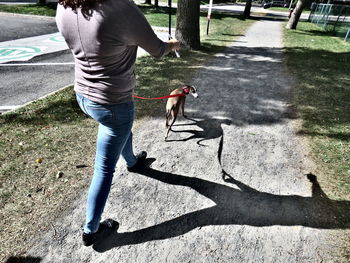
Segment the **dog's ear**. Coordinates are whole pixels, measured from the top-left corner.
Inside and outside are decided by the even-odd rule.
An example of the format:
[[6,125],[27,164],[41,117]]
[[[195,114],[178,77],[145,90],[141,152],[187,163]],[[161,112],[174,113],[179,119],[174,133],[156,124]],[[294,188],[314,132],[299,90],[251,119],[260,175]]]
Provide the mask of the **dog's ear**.
[[198,95],[197,90],[194,86],[190,86],[190,93],[194,98],[198,98]]
[[190,85],[190,89],[192,93],[197,93],[197,88],[196,87],[192,85],[191,87]]

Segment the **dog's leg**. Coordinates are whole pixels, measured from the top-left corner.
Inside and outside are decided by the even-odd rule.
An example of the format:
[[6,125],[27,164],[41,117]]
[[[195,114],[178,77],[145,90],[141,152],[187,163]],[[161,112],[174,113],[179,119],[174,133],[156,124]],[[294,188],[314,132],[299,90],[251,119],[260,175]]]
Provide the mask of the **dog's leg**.
[[183,97],[183,100],[181,102],[181,108],[182,114],[184,118],[187,118],[186,114],[185,116],[185,111],[184,110],[186,97]]
[[165,138],[166,141],[168,137],[168,135],[169,133],[172,127],[172,126],[176,120],[177,116],[173,110],[171,113],[172,119],[170,125],[168,127],[167,132]]
[[167,109],[166,114],[166,127],[170,126],[169,125],[171,114],[174,110],[175,106],[176,105],[172,105],[170,109]]
[[182,100],[181,105],[181,109],[183,117],[187,117],[185,115],[184,108],[185,100]]
[[171,111],[170,110],[166,112],[166,127],[170,126],[169,125],[170,115]]
[[167,129],[167,131],[165,137],[165,142],[167,140],[170,129],[170,125]]

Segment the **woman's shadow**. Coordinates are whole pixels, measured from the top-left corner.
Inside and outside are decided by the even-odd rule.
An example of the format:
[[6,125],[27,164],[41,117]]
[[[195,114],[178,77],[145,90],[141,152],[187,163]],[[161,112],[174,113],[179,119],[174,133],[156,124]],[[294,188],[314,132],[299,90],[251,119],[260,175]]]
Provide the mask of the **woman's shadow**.
[[287,226],[303,226],[321,229],[346,229],[350,227],[350,201],[337,201],[329,199],[322,190],[317,180],[317,177],[311,174],[306,175],[308,179],[312,184],[312,197],[307,197],[292,195],[276,195],[258,191],[235,179],[223,171],[223,177],[226,182],[236,185],[239,189],[233,188],[227,185],[220,184],[193,177],[184,176],[160,171],[150,168],[145,168],[140,174],[168,184],[184,186],[189,187],[216,203],[214,206],[189,213],[153,226],[131,232],[119,233],[116,231],[110,233],[100,241],[95,244],[93,248],[99,252],[104,252],[113,248],[133,244],[137,244],[149,241],[165,239],[182,235],[196,228],[213,225],[247,225],[259,227],[264,226],[280,225]]

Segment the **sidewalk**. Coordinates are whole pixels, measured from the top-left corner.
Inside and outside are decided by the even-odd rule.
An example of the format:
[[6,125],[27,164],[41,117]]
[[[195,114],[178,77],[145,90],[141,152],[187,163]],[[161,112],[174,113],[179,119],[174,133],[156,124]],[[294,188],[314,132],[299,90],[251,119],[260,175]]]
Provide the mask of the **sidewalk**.
[[[164,142],[164,119],[151,119],[137,124],[134,133],[136,151],[146,150],[154,161],[149,170],[141,175],[126,172],[123,161],[119,162],[103,218],[113,218],[121,224],[118,231],[93,247],[82,246],[80,233],[85,211],[85,195],[75,202],[62,218],[53,224],[53,229],[42,237],[27,255],[40,258],[44,262],[235,262],[329,262],[332,257],[331,247],[327,247],[327,234],[340,226],[332,224],[332,214],[318,215],[322,210],[317,194],[322,194],[322,189],[312,192],[318,186],[309,182],[304,174],[313,170],[312,164],[307,161],[307,151],[303,149],[295,134],[295,124],[290,107],[291,82],[284,70],[281,21],[258,21],[238,40],[199,71],[192,84],[198,87],[200,100],[188,99],[186,108],[188,116],[194,120],[180,119],[169,137],[170,142]],[[222,168],[228,176],[226,182],[222,178]]]

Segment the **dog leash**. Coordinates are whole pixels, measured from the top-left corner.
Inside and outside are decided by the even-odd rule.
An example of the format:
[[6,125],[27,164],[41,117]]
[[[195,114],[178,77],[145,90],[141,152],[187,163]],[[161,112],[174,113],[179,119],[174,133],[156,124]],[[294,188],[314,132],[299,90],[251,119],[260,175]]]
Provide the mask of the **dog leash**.
[[134,98],[148,100],[154,100],[165,99],[175,97],[185,96],[189,94],[190,90],[190,89],[186,87],[187,88],[183,88],[183,93],[179,94],[168,95],[166,96],[151,98],[142,97],[135,95],[131,96]]
[[183,93],[181,94],[177,94],[165,96],[160,97],[150,98],[142,97],[134,95],[131,97],[139,99],[152,100],[156,100],[169,98],[174,97],[185,96],[187,95]]

